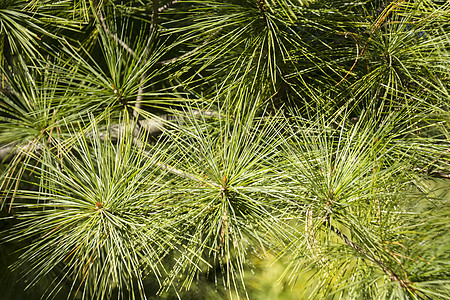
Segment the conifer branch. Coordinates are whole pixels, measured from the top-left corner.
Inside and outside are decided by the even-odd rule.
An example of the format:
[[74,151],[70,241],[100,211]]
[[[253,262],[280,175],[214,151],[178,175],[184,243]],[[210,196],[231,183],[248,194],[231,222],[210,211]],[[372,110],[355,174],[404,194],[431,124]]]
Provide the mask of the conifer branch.
[[416,290],[412,287],[410,282],[404,280],[398,275],[382,260],[378,259],[367,253],[362,247],[355,243],[348,237],[337,228],[330,223],[327,215],[325,222],[325,225],[329,227],[331,230],[333,232],[350,247],[373,263],[379,266],[389,277],[393,281],[397,282],[404,288],[410,291],[415,294]]
[[[184,119],[168,114],[165,114],[147,119],[139,120],[135,131],[134,132],[135,138],[140,134],[140,130],[145,130],[145,133],[150,136],[156,136],[162,133],[167,126],[167,123],[173,120],[177,120],[182,123]],[[27,151],[32,147],[28,145],[22,146],[18,143],[13,143],[0,145],[0,161],[7,162],[13,157],[22,151]],[[125,125],[121,123],[117,124],[112,124],[107,128],[99,132],[101,139],[104,139],[108,134],[111,139],[116,140],[120,137],[120,133],[123,129]],[[214,111],[208,111],[192,110],[191,113],[194,116],[201,116],[209,118],[215,118],[220,115]],[[91,137],[95,134],[92,132],[86,134],[86,136]]]
[[195,48],[192,50],[178,57],[177,57],[167,60],[159,62],[157,63],[163,65],[167,65],[177,61],[188,57],[195,53],[209,43],[214,37],[214,36],[218,34],[222,29],[219,29],[214,32],[213,32],[211,36],[200,45]]
[[129,53],[133,56],[135,56],[135,51],[122,40],[115,34],[110,31],[106,24],[106,22],[102,14],[100,9],[99,8],[98,14],[99,20],[105,32],[106,33],[121,46]]
[[158,12],[160,13],[164,11],[166,9],[178,2],[180,1],[178,0],[174,0],[158,8]]
[[[157,25],[158,16],[159,10],[159,0],[153,0],[153,9],[151,17],[151,22],[148,37],[148,41],[145,49],[143,55],[143,64],[145,65],[147,62],[147,57],[150,51],[150,49],[155,37],[155,29]],[[133,118],[136,122],[137,125],[138,123],[137,121],[139,117],[139,111],[141,107],[141,103],[143,99],[143,96],[147,74],[147,72],[144,72],[141,78],[138,90],[138,94],[137,96],[133,114]]]

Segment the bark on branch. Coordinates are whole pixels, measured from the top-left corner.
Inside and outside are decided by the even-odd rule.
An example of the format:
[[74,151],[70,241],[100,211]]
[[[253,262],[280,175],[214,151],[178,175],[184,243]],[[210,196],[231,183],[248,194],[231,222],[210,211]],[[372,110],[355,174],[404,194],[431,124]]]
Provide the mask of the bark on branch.
[[374,257],[365,251],[362,247],[355,243],[338,229],[329,222],[328,218],[326,218],[325,225],[329,227],[331,230],[333,232],[350,247],[373,263],[379,266],[389,277],[393,281],[397,282],[404,288],[410,291],[415,294],[416,290],[412,287],[410,282],[404,280],[398,275],[383,261]]
[[[153,7],[151,19],[150,27],[148,35],[148,41],[146,46],[142,57],[144,66],[147,62],[147,58],[149,54],[151,46],[155,38],[159,9],[158,4],[159,6],[159,0],[153,0]],[[144,94],[147,72],[144,72],[141,78],[135,105],[133,114],[133,118],[138,125],[139,112],[143,98],[143,92]]]
[[180,1],[178,0],[174,0],[158,8],[158,13],[160,13],[164,11],[166,9],[178,2]]
[[121,46],[128,52],[133,56],[135,56],[135,51],[122,40],[117,36],[117,34],[112,33],[107,26],[106,22],[101,12],[101,10],[99,10],[98,13],[99,20],[106,34],[107,34]]
[[[139,123],[134,133],[137,137],[142,130],[149,136],[156,136],[162,133],[167,128],[167,124],[172,121],[176,121],[180,124],[184,123],[184,118],[169,114],[162,114],[164,115],[152,117],[154,118],[139,120],[138,123]],[[9,162],[10,159],[22,151],[27,151],[32,146],[29,146],[18,143],[0,144],[0,162]],[[108,134],[111,139],[115,140],[120,137],[120,132],[123,131],[125,124],[112,124],[102,132],[100,132],[100,138],[105,138]],[[216,118],[220,115],[214,111],[206,111],[195,110],[191,111],[191,116],[200,116],[208,118]],[[92,132],[87,134],[87,136],[93,136]]]
[[[129,53],[133,56],[136,56],[135,52],[131,47],[115,34],[110,31],[103,16],[100,9],[99,9],[98,14],[99,20],[101,25],[106,33],[122,47]],[[157,9],[157,13],[161,13],[162,12],[176,3],[180,1],[178,0],[174,0],[158,8]],[[154,22],[156,23],[155,17],[155,13],[153,13],[152,16],[152,23]],[[159,1],[155,1],[154,4],[155,6],[155,3],[157,7]],[[150,30],[153,30],[155,24],[153,24]]]

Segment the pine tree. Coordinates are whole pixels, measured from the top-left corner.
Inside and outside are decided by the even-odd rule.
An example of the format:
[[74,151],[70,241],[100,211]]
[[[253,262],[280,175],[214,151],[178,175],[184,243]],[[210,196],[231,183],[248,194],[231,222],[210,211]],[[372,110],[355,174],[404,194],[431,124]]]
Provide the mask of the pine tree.
[[450,176],[450,2],[426,0],[364,1],[281,0],[157,1],[39,1],[3,0],[0,4],[0,113],[1,257],[10,270],[1,280],[2,298],[13,299],[15,291],[25,288],[44,298],[102,299],[199,298],[217,297],[259,299],[249,285],[256,263],[279,260],[284,268],[280,281],[296,288],[296,299],[450,299],[448,224]]

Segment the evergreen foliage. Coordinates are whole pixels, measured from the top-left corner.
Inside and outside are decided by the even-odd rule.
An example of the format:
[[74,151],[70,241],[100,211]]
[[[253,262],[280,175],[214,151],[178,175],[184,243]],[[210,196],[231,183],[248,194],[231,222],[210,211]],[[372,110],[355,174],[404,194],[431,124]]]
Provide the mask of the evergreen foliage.
[[298,299],[450,299],[449,237],[450,140],[450,2],[433,0],[356,1],[292,0],[171,0],[135,1],[0,0],[0,205],[2,210],[0,254],[5,271],[0,279],[2,300],[33,295],[51,299],[266,298],[257,293],[253,271],[260,272],[265,261],[280,269],[278,279]]

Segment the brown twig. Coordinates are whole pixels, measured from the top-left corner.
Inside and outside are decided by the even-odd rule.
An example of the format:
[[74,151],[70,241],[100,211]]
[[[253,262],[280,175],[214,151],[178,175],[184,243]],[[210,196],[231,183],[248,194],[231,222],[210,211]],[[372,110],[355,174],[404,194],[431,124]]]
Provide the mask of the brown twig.
[[370,33],[370,35],[360,54],[361,55],[363,55],[364,54],[371,39],[376,30],[377,29],[378,29],[390,13],[398,7],[401,3],[405,1],[406,0],[399,0],[395,3],[390,3],[388,7],[390,8],[385,11],[380,15],[378,20],[375,25],[372,29]]
[[[352,66],[345,76],[335,85],[337,86],[342,83],[345,79],[351,72],[354,68],[355,67],[360,55],[366,55],[365,53],[373,35],[374,34],[376,29],[379,28],[384,21],[391,12],[398,7],[401,3],[405,1],[406,0],[400,0],[395,3],[393,3],[389,4],[388,8],[385,12],[380,15],[374,27],[370,30],[370,35],[361,52],[359,52],[359,45],[352,33],[350,34],[355,41],[356,44],[357,56]],[[345,33],[345,34],[346,39],[349,33]]]
[[[342,82],[343,82],[348,75],[349,75],[356,65],[358,61],[359,57],[359,46],[357,41],[353,35],[354,34],[350,34],[355,41],[356,48],[356,52],[357,56],[352,66],[347,73],[336,85],[337,86]],[[345,37],[346,39],[349,33],[345,33]]]
[[268,26],[266,14],[266,12],[264,0],[258,0],[258,9],[264,21],[266,26]]

